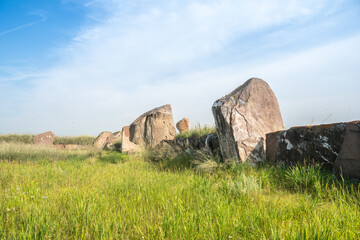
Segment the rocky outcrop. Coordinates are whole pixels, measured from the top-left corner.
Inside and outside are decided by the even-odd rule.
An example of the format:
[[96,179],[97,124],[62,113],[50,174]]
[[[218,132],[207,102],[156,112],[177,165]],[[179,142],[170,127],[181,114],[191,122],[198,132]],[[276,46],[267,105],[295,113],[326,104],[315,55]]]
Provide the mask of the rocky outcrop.
[[95,146],[102,149],[109,149],[114,142],[120,140],[122,135],[121,131],[114,133],[107,131],[103,132],[101,132],[94,142],[94,146]]
[[34,135],[33,143],[36,144],[46,145],[50,146],[53,145],[55,138],[55,134],[50,131],[39,134],[35,136]]
[[359,146],[358,139],[358,130],[359,122],[352,122],[348,123],[339,123],[313,126],[295,127],[285,131],[281,131],[270,133],[266,135],[266,156],[268,161],[272,163],[292,165],[301,164],[317,164],[327,169],[333,170],[335,162],[337,162],[337,169],[347,169],[351,168],[352,164],[357,165],[360,163],[355,163],[359,158],[357,154]]
[[216,134],[207,134],[209,135],[199,136],[194,136],[186,138],[179,138],[172,140],[168,140],[162,141],[173,147],[187,152],[191,151],[198,150],[204,151],[212,154],[212,155],[221,157],[221,155],[219,143],[218,138]]
[[176,127],[178,130],[180,134],[182,134],[188,131],[189,131],[189,120],[188,118],[185,118],[181,119],[178,123],[177,121]]
[[229,94],[215,101],[212,107],[212,111],[214,116],[218,135],[221,152],[224,159],[234,159],[236,163],[244,162],[249,160],[256,163],[265,160],[265,135],[271,132],[278,131],[283,129],[283,123],[277,99],[267,83],[260,79],[256,78],[252,78]]
[[124,153],[130,154],[138,152],[140,149],[140,147],[134,143],[130,141],[129,136],[130,138],[130,130],[129,132],[130,127],[128,126],[124,126],[122,130],[122,137],[121,152]]
[[170,103],[168,104],[151,110],[143,114],[134,121],[130,126],[130,141],[140,146],[148,146],[153,147],[157,145],[164,140],[171,140],[175,138],[176,130],[174,124],[172,112]]

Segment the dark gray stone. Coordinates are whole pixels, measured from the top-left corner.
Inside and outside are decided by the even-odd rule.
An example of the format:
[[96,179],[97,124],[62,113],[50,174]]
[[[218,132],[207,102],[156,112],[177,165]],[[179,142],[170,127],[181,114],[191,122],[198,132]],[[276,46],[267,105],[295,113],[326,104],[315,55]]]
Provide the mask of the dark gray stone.
[[297,164],[318,164],[327,169],[333,169],[336,160],[343,146],[344,138],[346,133],[346,129],[349,124],[353,124],[353,122],[348,123],[339,123],[323,125],[303,127],[294,127],[288,130],[266,134],[266,153],[267,161],[278,164],[296,165]]

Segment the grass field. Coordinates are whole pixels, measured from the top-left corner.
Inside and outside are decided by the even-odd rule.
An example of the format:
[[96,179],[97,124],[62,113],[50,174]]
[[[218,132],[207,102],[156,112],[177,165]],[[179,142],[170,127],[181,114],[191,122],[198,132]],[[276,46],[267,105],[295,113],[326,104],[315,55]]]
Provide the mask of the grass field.
[[[334,179],[330,173],[322,171],[316,167],[281,168],[263,165],[258,167],[251,167],[247,165],[233,166],[224,166],[214,163],[215,167],[210,171],[203,171],[199,168],[169,168],[157,163],[146,161],[143,156],[128,156],[115,152],[101,152],[92,148],[76,151],[46,149],[36,146],[9,144],[2,143],[0,147],[0,239],[359,239],[360,235],[359,199],[360,195],[358,183]],[[17,159],[8,158],[12,153]]]

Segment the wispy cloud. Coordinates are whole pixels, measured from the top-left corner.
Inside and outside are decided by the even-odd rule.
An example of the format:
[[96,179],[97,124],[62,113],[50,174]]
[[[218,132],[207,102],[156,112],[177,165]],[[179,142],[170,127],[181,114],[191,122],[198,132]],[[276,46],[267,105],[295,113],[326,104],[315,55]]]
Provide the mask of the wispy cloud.
[[[360,86],[352,80],[359,73],[355,65],[359,62],[356,57],[360,52],[358,47],[359,37],[355,36],[331,40],[323,40],[315,44],[311,41],[327,29],[325,20],[323,25],[315,26],[313,20],[324,19],[333,14],[344,1],[319,0],[315,2],[310,0],[300,1],[265,0],[245,1],[230,0],[218,1],[143,1],[129,0],[125,1],[103,0],[86,6],[92,11],[102,8],[106,9],[106,15],[96,25],[84,27],[77,35],[73,42],[63,50],[62,63],[41,73],[34,83],[36,87],[27,93],[27,102],[22,104],[17,120],[12,120],[10,128],[15,129],[20,126],[28,131],[38,132],[50,129],[65,135],[88,134],[95,134],[103,130],[116,131],[128,124],[144,111],[162,104],[172,103],[175,120],[188,115],[193,122],[212,123],[211,109],[212,102],[253,76],[263,77],[273,87],[279,98],[286,124],[290,126],[295,124],[308,123],[309,116],[324,119],[328,114],[333,113],[331,120],[339,120],[340,109],[345,107],[344,101],[332,101],[332,95],[322,91],[324,83],[331,79],[331,86],[336,89],[333,83],[347,71],[348,77],[343,83]],[[333,103],[323,115],[318,108],[324,106],[328,102]],[[301,45],[307,42],[305,47],[285,47],[291,45]],[[309,107],[308,114],[304,114],[304,107]],[[352,91],[352,89],[344,87],[342,91]],[[354,112],[354,116],[360,116],[360,112]],[[0,121],[0,125],[10,123]],[[346,93],[341,95],[347,100]],[[331,21],[339,20],[332,17]]]
[[43,11],[34,11],[36,12],[31,12],[30,15],[34,15],[40,17],[40,19],[18,26],[2,32],[0,32],[0,36],[2,36],[13,32],[18,31],[24,28],[30,27],[41,22],[46,21],[47,18],[45,12]]

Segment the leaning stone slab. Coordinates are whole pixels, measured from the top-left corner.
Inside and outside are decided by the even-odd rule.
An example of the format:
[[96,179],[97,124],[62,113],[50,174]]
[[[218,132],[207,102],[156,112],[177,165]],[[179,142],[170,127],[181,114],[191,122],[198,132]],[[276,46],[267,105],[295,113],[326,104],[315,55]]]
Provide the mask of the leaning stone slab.
[[55,134],[50,131],[46,132],[39,134],[35,136],[34,137],[33,142],[34,144],[49,145],[47,146],[53,145],[53,143],[55,139]]
[[346,131],[343,143],[342,144],[341,149],[337,158],[334,165],[334,171],[337,175],[341,175],[345,177],[354,178],[360,178],[360,122],[353,122],[347,124],[345,131]]
[[173,119],[172,111],[170,103],[168,104],[151,110],[143,114],[136,119],[130,126],[130,141],[138,145],[143,146],[148,146],[153,147],[157,145],[164,140],[171,140],[175,138],[176,131]]
[[[353,143],[345,143],[348,141],[353,142],[353,137],[349,132],[349,136],[345,138],[346,133],[349,126],[353,126],[354,122],[347,123],[338,123],[314,126],[294,127],[287,130],[266,134],[266,151],[267,161],[278,164],[296,165],[297,164],[318,164],[325,168],[332,170],[334,166],[335,161],[338,161],[340,166],[340,162],[347,164],[352,157],[348,157],[346,153],[348,151],[352,151],[351,155],[357,152],[355,151]],[[343,156],[341,159],[337,160],[338,157],[341,151]],[[345,146],[349,146],[347,151],[346,149],[342,150]],[[343,139],[349,139],[346,141]],[[351,147],[354,150],[350,150]]]
[[109,149],[113,143],[119,139],[121,139],[122,134],[121,131],[114,133],[107,131],[103,131],[105,132],[101,132],[94,142],[94,146],[103,149]]
[[249,160],[255,163],[265,160],[265,135],[270,132],[278,131],[283,129],[283,123],[278,102],[273,92],[265,81],[257,78],[251,78],[242,85],[237,88],[229,94],[215,101],[212,107],[212,111],[214,116],[218,135],[221,152],[224,160],[230,159],[234,159],[236,163],[244,162]]
[[103,131],[105,132],[101,132],[97,138],[96,138],[94,142],[94,146],[100,148],[104,148],[106,144],[109,141],[107,140],[113,136],[113,133],[108,131]]

